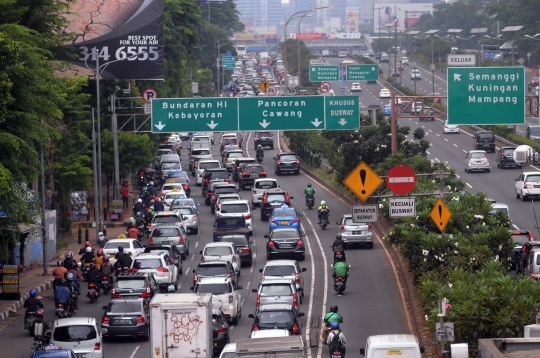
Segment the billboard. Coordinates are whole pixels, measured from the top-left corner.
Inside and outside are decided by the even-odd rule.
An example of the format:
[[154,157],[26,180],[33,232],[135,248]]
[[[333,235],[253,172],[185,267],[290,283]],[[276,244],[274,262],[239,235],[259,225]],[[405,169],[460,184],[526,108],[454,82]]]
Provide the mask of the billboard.
[[394,24],[394,21],[397,20],[397,29],[409,29],[417,22],[421,15],[426,14],[433,14],[433,3],[374,3],[374,28],[378,31],[379,27],[383,30],[387,24]]
[[359,11],[358,7],[346,7],[345,10],[345,31],[348,33],[355,33],[358,31],[359,15]]
[[164,12],[164,0],[137,0],[126,2],[95,0],[76,0],[71,4],[70,13],[66,16],[70,22],[64,31],[76,33],[75,41],[65,46],[73,56],[63,54],[58,57],[77,66],[77,70],[83,73],[90,73],[88,68],[95,69],[98,60],[103,79],[137,79],[164,80],[164,34],[163,30]]

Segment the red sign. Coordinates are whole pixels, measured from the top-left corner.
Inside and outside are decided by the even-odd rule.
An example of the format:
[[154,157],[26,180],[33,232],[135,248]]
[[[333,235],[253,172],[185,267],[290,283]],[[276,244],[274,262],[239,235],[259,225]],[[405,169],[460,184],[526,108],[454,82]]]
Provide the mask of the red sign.
[[305,40],[319,40],[323,38],[323,34],[321,33],[302,33],[298,34],[297,32],[296,37],[296,39]]
[[320,91],[324,93],[326,93],[330,91],[331,89],[332,88],[330,83],[328,82],[322,82],[320,85]]
[[414,189],[416,182],[416,176],[414,172],[410,167],[402,165],[398,165],[393,167],[388,173],[386,179],[386,183],[388,187],[393,193],[402,195],[410,193]]
[[143,100],[148,103],[151,103],[151,100],[155,98],[158,98],[158,94],[156,90],[152,88],[145,88],[147,89],[143,90],[142,95]]

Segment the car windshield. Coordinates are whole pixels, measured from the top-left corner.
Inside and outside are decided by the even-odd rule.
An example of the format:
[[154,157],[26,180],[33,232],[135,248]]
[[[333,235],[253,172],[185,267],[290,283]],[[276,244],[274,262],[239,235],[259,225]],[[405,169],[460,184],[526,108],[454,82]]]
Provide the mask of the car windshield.
[[[121,277],[119,277],[116,282],[115,286],[119,289],[142,289],[146,287],[146,283],[144,278],[143,277],[135,279],[125,279]],[[115,301],[110,301],[113,302]]]
[[169,193],[168,195],[167,193],[164,199],[165,200],[172,200],[181,198],[182,195],[186,195],[183,193]]
[[262,286],[261,294],[263,295],[270,296],[289,296],[292,292],[291,288],[289,284],[270,284],[266,285],[266,284]]
[[343,224],[345,225],[349,225],[356,226],[361,224],[358,223],[354,223],[352,218],[345,218]]
[[191,208],[181,208],[177,209],[174,209],[181,214],[185,215],[189,215],[194,214],[194,210]]
[[525,243],[530,241],[529,235],[525,234],[517,234],[512,235],[512,240],[516,243]]
[[204,163],[199,163],[199,169],[215,168],[219,168],[220,166],[219,162],[202,162]]
[[515,150],[515,148],[505,148],[503,151],[505,155],[513,155],[513,154]]
[[160,259],[136,259],[133,265],[134,268],[139,269],[154,269],[162,267],[162,260]]
[[154,223],[167,224],[173,224],[178,223],[178,218],[175,216],[156,216],[154,220]]
[[285,202],[285,195],[282,193],[277,193],[275,194],[268,194],[267,197],[267,202],[271,203],[274,202]]
[[243,169],[243,171],[252,173],[256,173],[260,172],[264,170],[261,166],[257,165],[245,165]]
[[480,158],[485,158],[488,156],[484,153],[478,152],[473,152],[475,153],[471,153],[470,157],[473,158],[477,158],[482,159]]
[[480,139],[490,139],[494,138],[494,135],[491,133],[479,133],[478,136]]
[[497,213],[502,213],[506,216],[508,216],[508,210],[505,208],[493,208],[490,210],[490,214],[495,215],[499,214]]
[[183,172],[171,172],[173,173],[169,173],[169,178],[185,178],[187,177],[187,173]]
[[274,210],[272,216],[275,217],[283,217],[296,216],[295,210],[293,209],[287,209],[283,210]]
[[255,183],[255,188],[258,189],[270,189],[277,188],[278,186],[276,181],[259,181]]
[[233,158],[244,157],[244,153],[242,152],[231,152],[227,154],[228,156],[228,158]]
[[208,264],[204,265],[200,265],[196,270],[196,274],[202,276],[227,276],[228,272],[227,266],[223,264],[214,264],[206,265]]
[[179,169],[181,168],[180,163],[171,162],[167,162],[162,164],[162,169]]
[[216,171],[218,172],[213,172],[209,173],[209,177],[207,177],[211,180],[220,179],[225,179],[229,176],[228,175],[227,171]]
[[226,294],[229,293],[229,285],[226,283],[216,283],[212,284],[201,284],[197,285],[197,287],[195,291],[197,293],[210,293],[216,295]]
[[528,175],[526,178],[526,182],[540,182],[540,175]]
[[270,312],[261,312],[259,316],[259,324],[282,324],[287,323],[294,322],[294,317],[292,312],[284,311],[274,311]]
[[236,187],[226,187],[222,188],[216,188],[214,191],[214,192],[216,195],[228,193],[233,193],[237,192],[237,191]]
[[107,312],[116,313],[124,313],[137,312],[137,313],[142,311],[142,307],[140,302],[138,301],[116,300],[111,300],[107,308]]
[[156,227],[153,231],[151,235],[153,237],[165,237],[180,236],[180,234],[179,229],[175,228],[162,228]]
[[221,205],[221,214],[230,213],[248,213],[249,211],[248,205],[244,203],[242,204],[231,204],[225,203]]
[[192,156],[207,155],[211,155],[211,153],[209,149],[194,149],[191,154]]
[[221,242],[230,242],[234,244],[236,246],[247,246],[247,244],[245,236],[225,236],[221,238]]
[[296,155],[281,155],[279,158],[279,160],[284,161],[293,161],[297,160],[297,159]]
[[180,200],[175,200],[171,205],[176,207],[189,206],[194,206],[194,201],[193,203],[192,199],[182,199]]
[[529,127],[530,134],[540,134],[540,126],[538,127]]
[[183,190],[182,186],[175,183],[176,184],[171,184],[165,185],[163,186],[162,191],[170,191],[174,189]]
[[70,325],[68,326],[63,326],[55,328],[53,336],[53,341],[62,342],[75,342],[91,340],[95,340],[97,337],[97,333],[94,326],[90,325]]
[[272,232],[272,238],[273,240],[280,239],[297,239],[301,236],[297,230],[276,230]]
[[231,248],[229,247],[207,247],[204,252],[204,255],[211,256],[226,256],[231,255]]
[[296,272],[294,266],[290,265],[283,265],[277,266],[271,265],[273,266],[267,266],[264,270],[264,275],[267,276],[294,276]]

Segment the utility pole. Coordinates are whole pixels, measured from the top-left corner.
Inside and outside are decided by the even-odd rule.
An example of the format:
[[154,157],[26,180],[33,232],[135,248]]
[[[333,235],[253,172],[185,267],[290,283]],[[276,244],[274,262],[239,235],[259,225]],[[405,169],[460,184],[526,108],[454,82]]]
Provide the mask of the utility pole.
[[113,134],[114,168],[114,180],[115,184],[113,187],[114,192],[113,193],[113,199],[117,201],[119,194],[119,189],[121,185],[120,183],[119,162],[118,134],[117,116],[115,110],[115,94],[111,94],[111,105],[112,117],[111,124],[112,128],[111,129]]
[[44,169],[44,164],[43,145],[41,142],[40,147],[41,174],[41,200],[42,222],[43,226],[42,229],[42,233],[43,237],[42,242],[43,247],[42,251],[43,257],[43,275],[46,276],[48,275],[48,246],[47,248],[48,240],[47,234],[46,215],[45,190]]
[[[97,151],[96,147],[97,143],[95,125],[95,117],[94,108],[92,108],[92,132],[93,154],[93,168],[94,176],[93,174],[94,182],[94,193],[98,192],[98,185],[97,162]],[[96,238],[99,237],[99,230],[100,232],[99,223],[99,214],[100,210],[99,205],[99,201],[97,195],[95,193],[94,197],[94,216],[96,223]]]
[[96,224],[102,232],[103,219],[103,206],[102,183],[101,146],[101,134],[100,119],[101,115],[100,108],[100,73],[99,56],[99,52],[97,47],[95,51],[96,59],[96,78],[97,112],[97,122],[98,150],[97,155],[98,153],[98,189],[99,213],[99,219]]

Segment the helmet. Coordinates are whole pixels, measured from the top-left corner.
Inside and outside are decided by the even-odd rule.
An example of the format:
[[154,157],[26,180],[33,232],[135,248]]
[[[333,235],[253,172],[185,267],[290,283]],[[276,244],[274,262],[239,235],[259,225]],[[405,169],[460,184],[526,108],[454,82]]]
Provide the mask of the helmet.
[[150,209],[148,209],[147,213],[150,214],[152,213],[152,210]]
[[103,262],[109,262],[109,256],[108,255],[104,255]]
[[308,182],[307,187],[312,187],[311,183],[309,183]]
[[154,184],[154,182],[152,181],[150,181],[149,185],[153,186]]
[[91,247],[86,247],[85,251],[88,253],[92,252],[92,251]]
[[121,246],[118,246],[118,251],[121,251],[119,252],[123,251],[124,247],[123,249],[123,246],[119,245]]
[[130,217],[129,221],[132,223],[136,223],[134,222],[136,221],[134,217]]
[[40,308],[36,311],[36,316],[39,317],[43,317],[44,315],[44,310]]
[[34,289],[31,289],[29,292],[30,297],[36,297],[37,293],[38,292]]
[[135,223],[131,223],[130,226],[130,228],[136,228],[136,224]]
[[323,206],[327,205],[325,204],[327,203],[323,200],[322,200],[320,205]]
[[70,258],[69,252],[65,254],[65,258]]
[[339,329],[339,324],[336,320],[336,322],[332,322],[331,325],[331,329],[336,330],[334,329]]
[[155,197],[154,200],[155,202],[159,202],[160,201],[159,197]]
[[140,197],[137,201],[138,203],[142,203],[142,199]]
[[103,255],[103,249],[100,248],[97,252],[97,255]]
[[120,239],[124,239],[127,237],[125,236],[127,235],[121,234],[117,237]]
[[336,313],[338,312],[338,306],[334,305],[333,305],[330,307],[330,311]]
[[73,257],[73,252],[69,252],[69,255],[72,259]]
[[90,245],[90,241],[85,241],[85,245],[84,243],[85,247],[89,247]]
[[99,232],[98,235],[99,237],[103,237],[104,236],[103,232]]
[[142,216],[141,215],[141,212],[137,212],[136,215],[138,217]]
[[258,143],[257,148],[262,148],[261,144],[259,144]]
[[72,281],[73,279],[73,274],[71,273],[67,273],[66,278],[68,281]]

